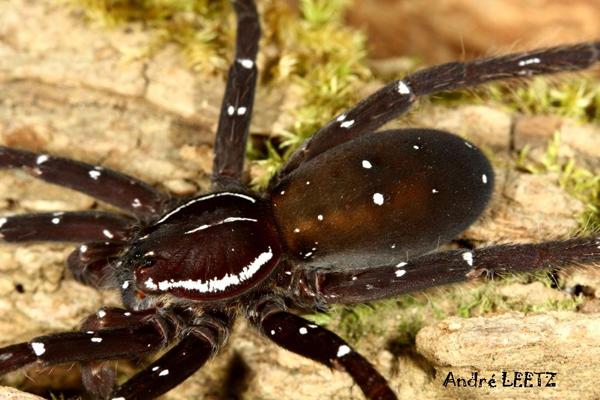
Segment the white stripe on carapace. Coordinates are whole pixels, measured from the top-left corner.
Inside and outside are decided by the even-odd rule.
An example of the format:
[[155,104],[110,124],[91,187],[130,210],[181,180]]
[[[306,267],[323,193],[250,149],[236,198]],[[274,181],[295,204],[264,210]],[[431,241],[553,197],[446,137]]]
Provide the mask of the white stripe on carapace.
[[242,221],[258,222],[257,220],[252,218],[236,217],[229,217],[225,219],[212,224],[206,225],[202,225],[198,227],[188,231],[184,232],[184,234],[189,234],[209,228],[215,226],[228,223]]
[[198,198],[193,199],[182,205],[176,208],[168,213],[155,223],[161,223],[173,215],[177,213],[183,209],[197,202],[211,199],[216,197],[227,196],[227,195],[241,198],[249,201],[255,203],[257,200],[249,196],[238,193],[228,192],[222,192],[218,193],[214,193]]
[[226,290],[229,286],[238,285],[254,276],[260,269],[264,265],[272,259],[273,255],[271,247],[268,247],[267,251],[260,254],[237,274],[227,274],[221,278],[214,278],[207,281],[198,280],[168,281],[161,281],[155,284],[150,277],[144,283],[147,288],[154,290],[167,291],[174,288],[181,288],[192,291],[203,293],[217,292]]

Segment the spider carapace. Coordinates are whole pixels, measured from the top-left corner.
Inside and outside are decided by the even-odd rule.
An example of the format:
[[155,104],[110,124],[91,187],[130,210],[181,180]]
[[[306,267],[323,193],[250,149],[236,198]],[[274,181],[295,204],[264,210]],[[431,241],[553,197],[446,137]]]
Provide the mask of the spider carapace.
[[[256,59],[260,34],[259,18],[253,0],[232,1],[237,17],[236,54],[229,71],[217,130],[211,192],[193,198],[177,200],[136,179],[105,168],[49,155],[0,146],[0,168],[21,169],[40,179],[86,193],[123,210],[122,214],[94,211],[42,213],[0,217],[0,237],[7,242],[60,241],[81,243],[66,261],[75,280],[97,288],[118,290],[122,294],[123,308],[104,308],[87,318],[79,331],[51,334],[0,349],[0,374],[34,363],[46,365],[69,362],[80,362],[84,387],[93,399],[150,399],[169,391],[199,369],[224,343],[236,316],[244,316],[266,337],[286,349],[350,374],[367,399],[397,399],[393,389],[372,365],[336,334],[290,312],[294,309],[321,310],[330,304],[367,302],[438,285],[511,271],[526,271],[600,261],[600,237],[585,237],[531,244],[493,246],[481,249],[437,251],[438,246],[454,238],[478,218],[492,194],[494,175],[487,158],[471,143],[449,133],[422,128],[376,132],[382,125],[406,111],[420,97],[437,92],[472,86],[494,80],[583,69],[599,62],[600,42],[582,43],[460,63],[455,62],[424,69],[389,84],[330,121],[297,150],[261,194],[250,191],[241,180],[257,76]],[[160,356],[123,384],[117,384],[114,369],[105,360],[136,359],[164,350]]]

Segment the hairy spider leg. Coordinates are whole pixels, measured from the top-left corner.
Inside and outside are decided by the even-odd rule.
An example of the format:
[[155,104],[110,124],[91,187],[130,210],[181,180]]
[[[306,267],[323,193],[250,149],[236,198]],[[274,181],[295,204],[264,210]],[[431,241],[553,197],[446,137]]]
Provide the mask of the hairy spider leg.
[[131,284],[128,280],[120,284],[116,273],[120,268],[123,262],[118,260],[119,254],[123,249],[123,243],[119,243],[107,241],[100,242],[86,242],[77,247],[69,256],[67,260],[67,265],[75,280],[85,285],[101,289],[118,289],[119,287],[124,290]]
[[[37,361],[40,365],[45,366],[69,362],[85,362],[101,360],[133,359],[149,353],[155,352],[173,340],[176,330],[175,323],[162,315],[154,314],[140,320],[135,318],[126,326],[81,332],[66,332],[37,337],[27,342],[8,346],[0,349],[0,375]],[[110,315],[102,309],[97,312],[98,318],[104,318]],[[135,313],[127,310],[121,310],[124,316]]]
[[169,198],[142,181],[106,168],[63,158],[40,153],[36,153],[0,146],[0,168],[16,168],[24,170],[36,178],[81,192],[108,203],[125,211],[143,220],[150,219],[156,214],[162,212]]
[[207,313],[195,321],[188,321],[188,326],[182,330],[180,341],[158,359],[134,376],[121,386],[115,390],[112,396],[112,400],[143,400],[155,398],[177,386],[204,365],[207,360],[219,350],[226,340],[232,322],[228,317],[213,315]]
[[243,169],[248,132],[251,119],[257,78],[256,57],[260,35],[260,24],[254,0],[238,0],[233,2],[237,18],[237,31],[235,59],[229,69],[226,87],[221,108],[214,149],[215,156],[212,177],[213,189],[222,190],[232,185],[239,186]]
[[398,399],[385,379],[364,357],[354,350],[342,339],[334,333],[307,320],[284,310],[281,306],[272,301],[260,303],[255,311],[250,314],[249,318],[267,337],[278,345],[290,351],[318,362],[332,368],[340,369],[346,371],[361,389],[367,399],[372,400],[393,400]]
[[537,75],[579,70],[587,68],[600,60],[600,41],[566,46],[562,46],[464,62],[452,62],[424,69],[408,75],[401,80],[393,81],[360,102],[355,106],[329,122],[304,143],[290,158],[286,164],[270,182],[270,188],[274,187],[286,176],[301,164],[338,145],[374,131],[387,122],[407,111],[419,97],[445,91],[469,87],[496,80],[512,78],[522,78]]
[[467,281],[482,277],[490,278],[494,276],[515,272],[530,272],[546,268],[561,268],[573,265],[582,265],[600,262],[600,236],[575,238],[567,240],[528,244],[511,244],[494,246],[473,250],[452,250],[425,255],[390,265],[366,269],[340,269],[328,271],[324,269],[314,270],[306,269],[298,271],[289,290],[298,293],[306,304],[314,304],[315,298],[324,303],[340,303],[344,304],[359,303],[393,297],[404,293],[417,291],[446,284]]
[[26,214],[0,217],[0,239],[7,242],[53,241],[66,242],[101,241],[123,242],[128,239],[130,228],[134,220],[110,213],[93,211],[83,211],[81,212],[62,212]]

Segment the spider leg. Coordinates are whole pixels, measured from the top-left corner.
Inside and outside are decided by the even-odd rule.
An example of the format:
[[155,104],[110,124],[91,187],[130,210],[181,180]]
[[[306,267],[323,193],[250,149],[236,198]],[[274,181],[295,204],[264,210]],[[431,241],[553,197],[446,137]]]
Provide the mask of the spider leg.
[[547,74],[584,69],[600,61],[600,41],[568,45],[465,62],[452,62],[423,69],[407,76],[401,80],[393,81],[357,104],[356,106],[332,120],[320,129],[295,152],[270,185],[274,188],[278,182],[301,164],[334,147],[366,133],[372,132],[394,118],[407,111],[419,97],[439,92],[469,87],[500,79],[529,77],[534,75]]
[[112,395],[112,399],[124,399],[131,400],[138,399],[143,400],[157,397],[178,385],[199,369],[222,346],[226,339],[231,325],[230,318],[219,316],[204,315],[182,331],[181,340],[161,357],[116,389]]
[[[70,254],[67,261],[67,265],[73,276],[77,281],[88,286],[103,289],[115,289],[120,287],[115,273],[120,265],[118,260],[118,254],[122,251],[123,247],[122,243],[108,242],[88,242],[81,245]],[[129,284],[128,282],[123,288],[126,289]]]
[[129,176],[102,167],[67,159],[0,146],[0,168],[16,168],[24,170],[33,176],[47,182],[63,186],[84,193],[122,209],[142,219],[147,219],[160,212],[167,201],[167,197],[143,182]]
[[110,213],[91,211],[81,212],[63,212],[47,213],[25,214],[0,218],[0,239],[10,242],[51,241],[67,242],[102,241],[125,242],[128,238],[134,220]]
[[600,237],[585,237],[566,240],[531,244],[514,244],[494,246],[475,250],[453,250],[429,254],[395,264],[371,269],[351,270],[328,270],[305,271],[293,278],[292,289],[308,304],[314,303],[316,298],[326,303],[358,303],[397,296],[403,293],[412,292],[441,285],[471,280],[482,276],[488,277],[509,272],[528,272],[545,268],[560,268],[574,265],[596,263],[600,263]]
[[362,390],[368,400],[393,400],[397,398],[386,381],[372,365],[361,355],[355,351],[342,339],[332,332],[305,319],[285,311],[281,306],[271,301],[262,303],[249,313],[250,319],[268,338],[280,346],[299,355],[306,357],[332,368],[343,369],[349,374]]
[[238,0],[233,2],[237,18],[237,34],[235,58],[229,69],[225,92],[221,108],[215,144],[215,155],[212,180],[214,189],[223,189],[229,185],[239,183],[243,169],[248,132],[252,113],[257,75],[257,69],[255,63],[260,35],[260,25],[255,3],[251,0]]
[[[174,336],[176,328],[173,320],[146,311],[143,318],[133,318],[130,323],[124,326],[83,332],[64,332],[38,337],[26,342],[5,347],[0,349],[0,375],[34,362],[44,366],[68,362],[85,362],[116,359],[132,359],[156,351],[171,341]],[[104,318],[109,315],[104,309],[97,312],[98,318]],[[120,310],[125,317],[135,313],[125,310]],[[112,310],[110,316],[117,312]]]

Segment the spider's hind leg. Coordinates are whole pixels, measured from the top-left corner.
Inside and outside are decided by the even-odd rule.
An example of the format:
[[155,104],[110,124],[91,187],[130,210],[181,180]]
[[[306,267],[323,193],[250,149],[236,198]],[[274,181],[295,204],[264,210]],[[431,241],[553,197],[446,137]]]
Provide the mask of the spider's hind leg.
[[359,303],[393,297],[403,293],[413,292],[437,286],[513,272],[529,272],[546,268],[561,268],[573,265],[591,265],[600,263],[600,237],[583,237],[566,240],[528,244],[499,245],[473,250],[455,250],[433,253],[404,261],[398,260],[398,264],[359,269],[309,270],[299,272],[292,289],[301,293],[300,297],[309,304],[317,297],[327,304],[340,303],[344,304]]

